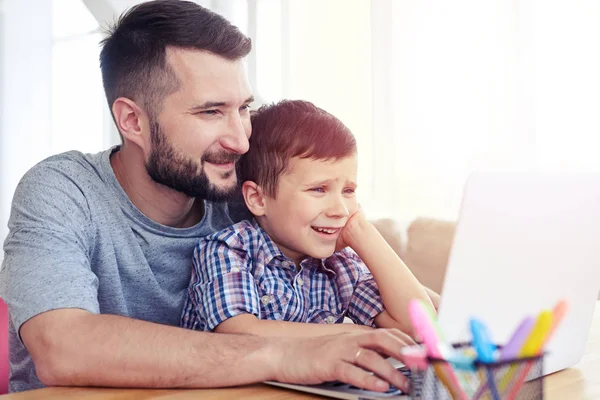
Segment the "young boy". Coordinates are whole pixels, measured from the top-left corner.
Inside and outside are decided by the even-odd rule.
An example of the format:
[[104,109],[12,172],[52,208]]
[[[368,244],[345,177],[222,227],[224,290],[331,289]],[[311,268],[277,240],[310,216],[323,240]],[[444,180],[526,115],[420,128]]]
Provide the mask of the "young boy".
[[[277,104],[261,107],[252,117],[253,132],[250,141],[250,151],[240,159],[239,169],[244,201],[255,219],[241,222],[200,240],[194,252],[192,276],[182,317],[182,326],[196,330],[263,335],[307,336],[332,334],[373,327],[397,328],[412,336],[412,330],[408,314],[408,304],[411,299],[418,298],[432,304],[425,289],[360,211],[355,194],[357,186],[357,152],[355,139],[347,127],[335,117],[305,101],[283,101]],[[348,316],[355,324],[339,324]]]

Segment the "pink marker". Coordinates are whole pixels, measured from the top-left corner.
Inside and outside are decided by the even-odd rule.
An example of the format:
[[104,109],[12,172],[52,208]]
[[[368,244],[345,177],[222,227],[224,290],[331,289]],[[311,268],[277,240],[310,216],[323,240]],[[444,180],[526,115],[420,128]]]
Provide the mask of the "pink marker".
[[[410,301],[409,308],[409,312],[415,333],[419,335],[423,341],[428,355],[433,358],[443,360],[443,355],[440,350],[439,343],[441,338],[438,335],[439,329],[437,323],[432,317],[433,314],[427,311],[427,305],[418,299]],[[462,388],[456,375],[451,365],[447,362],[434,362],[432,365],[437,376],[448,390],[454,399],[465,400],[469,399]]]

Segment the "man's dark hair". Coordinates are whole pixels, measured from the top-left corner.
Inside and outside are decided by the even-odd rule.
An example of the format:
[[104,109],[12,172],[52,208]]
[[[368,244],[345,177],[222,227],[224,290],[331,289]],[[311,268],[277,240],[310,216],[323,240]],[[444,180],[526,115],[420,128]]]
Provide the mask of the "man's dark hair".
[[117,97],[126,97],[138,103],[154,119],[159,112],[164,97],[178,90],[180,83],[175,74],[166,61],[166,47],[195,50],[205,50],[230,60],[236,60],[244,57],[251,51],[251,40],[223,17],[191,1],[175,0],[156,0],[134,6],[122,15],[111,29],[107,31],[107,36],[101,43],[100,65],[106,97],[110,108]]

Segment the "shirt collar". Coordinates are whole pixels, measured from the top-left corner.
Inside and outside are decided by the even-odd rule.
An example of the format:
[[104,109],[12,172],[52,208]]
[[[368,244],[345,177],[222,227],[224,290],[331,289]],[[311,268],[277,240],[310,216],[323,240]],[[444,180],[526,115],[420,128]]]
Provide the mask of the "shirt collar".
[[[254,217],[251,222],[259,237],[259,241],[262,245],[260,246],[265,255],[265,263],[268,264],[275,259],[282,263],[288,261],[291,268],[296,269],[294,261],[284,255],[280,249],[270,237],[268,233],[261,227]],[[327,259],[319,259],[308,257],[301,261],[302,267],[320,268],[327,272],[335,274],[335,271],[327,266]]]
[[280,249],[273,241],[268,234],[259,224],[254,217],[251,222],[251,223],[257,233],[260,245],[260,250],[264,253],[265,257],[265,263],[268,264],[274,259],[281,261],[286,261],[290,262],[292,267],[295,265],[293,261],[284,255]]

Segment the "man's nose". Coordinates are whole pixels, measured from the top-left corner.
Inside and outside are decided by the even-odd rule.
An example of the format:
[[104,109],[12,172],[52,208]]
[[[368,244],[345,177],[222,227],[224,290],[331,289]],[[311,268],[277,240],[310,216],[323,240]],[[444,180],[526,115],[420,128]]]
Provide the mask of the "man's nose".
[[225,128],[227,131],[221,141],[221,145],[226,149],[232,152],[240,154],[246,153],[249,148],[250,124],[239,113],[235,113],[232,117],[229,118],[227,126]]

